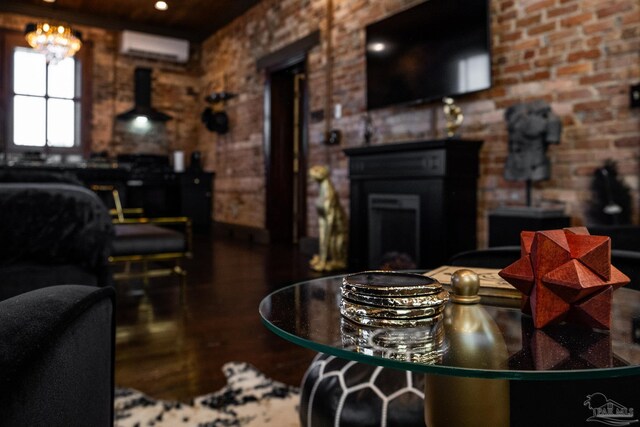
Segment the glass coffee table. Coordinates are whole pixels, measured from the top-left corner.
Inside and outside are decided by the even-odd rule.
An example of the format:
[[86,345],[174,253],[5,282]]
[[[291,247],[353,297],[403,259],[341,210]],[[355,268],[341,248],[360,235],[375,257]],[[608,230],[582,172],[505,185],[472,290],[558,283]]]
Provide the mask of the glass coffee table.
[[[316,351],[367,364],[417,372],[426,374],[425,419],[429,427],[450,426],[509,426],[509,381],[570,381],[612,379],[640,376],[640,292],[622,288],[614,292],[611,331],[603,331],[563,324],[535,330],[529,317],[520,312],[518,299],[483,298],[480,303],[470,305],[447,302],[443,320],[429,327],[376,329],[355,325],[341,316],[339,306],[342,275],[301,282],[281,289],[263,298],[259,310],[266,327],[279,336],[296,344]],[[638,419],[630,413],[614,415],[636,423]],[[594,421],[598,421],[594,407]],[[582,422],[589,416],[588,409]],[[585,396],[585,406],[590,396]]]

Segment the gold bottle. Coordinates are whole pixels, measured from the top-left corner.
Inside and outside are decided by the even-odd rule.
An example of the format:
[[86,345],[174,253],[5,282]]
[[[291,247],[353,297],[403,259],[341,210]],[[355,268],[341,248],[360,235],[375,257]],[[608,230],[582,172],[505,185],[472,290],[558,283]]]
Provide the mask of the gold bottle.
[[[501,332],[495,322],[487,312],[478,302],[479,278],[472,270],[457,270],[452,276],[451,303],[446,307],[444,318],[445,341],[448,348],[443,357],[443,364],[476,370],[507,369],[508,351]],[[428,427],[487,427],[508,427],[510,422],[509,413],[509,380],[479,378],[460,376],[445,376],[428,374],[426,378],[425,393],[425,420]]]

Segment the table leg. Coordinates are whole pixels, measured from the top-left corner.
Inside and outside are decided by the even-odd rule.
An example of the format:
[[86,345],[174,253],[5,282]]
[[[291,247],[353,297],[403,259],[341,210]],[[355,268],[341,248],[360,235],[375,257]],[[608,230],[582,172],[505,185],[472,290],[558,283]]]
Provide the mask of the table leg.
[[497,427],[510,427],[510,403],[509,380],[458,377],[427,374],[425,384],[425,401],[424,405],[425,421],[427,427],[484,427],[488,426]]

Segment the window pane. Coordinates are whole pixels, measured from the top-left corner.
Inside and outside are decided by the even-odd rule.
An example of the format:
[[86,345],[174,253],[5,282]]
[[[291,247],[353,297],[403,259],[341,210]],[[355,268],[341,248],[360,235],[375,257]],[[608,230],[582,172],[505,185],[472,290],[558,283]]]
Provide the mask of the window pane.
[[30,49],[18,48],[14,51],[14,92],[17,94],[24,94],[40,96],[44,96],[46,89],[46,63],[45,56]]
[[48,84],[48,94],[52,97],[66,98],[70,99],[74,97],[75,67],[75,62],[73,58],[67,58],[55,65],[49,65]]
[[47,128],[48,144],[53,147],[73,147],[75,139],[75,114],[74,101],[70,100],[49,99],[48,104],[48,117]]
[[14,96],[14,118],[13,123],[14,135],[13,140],[16,145],[45,147],[45,116],[46,112],[44,99],[24,96]]

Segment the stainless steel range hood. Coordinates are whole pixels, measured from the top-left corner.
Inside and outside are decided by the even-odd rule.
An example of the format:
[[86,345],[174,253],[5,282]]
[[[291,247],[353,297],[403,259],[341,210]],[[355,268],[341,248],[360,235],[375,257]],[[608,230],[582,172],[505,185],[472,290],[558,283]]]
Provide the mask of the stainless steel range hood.
[[134,94],[135,104],[133,108],[116,116],[117,120],[131,120],[140,117],[145,117],[152,121],[156,121],[165,122],[171,119],[172,117],[155,109],[151,105],[151,74],[152,70],[148,68],[136,68],[134,75]]

